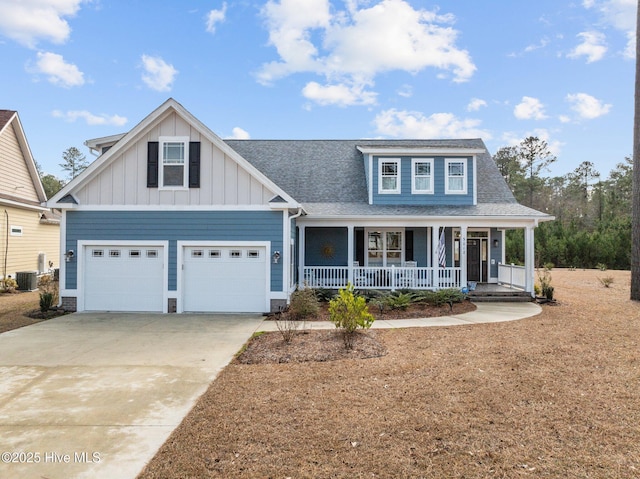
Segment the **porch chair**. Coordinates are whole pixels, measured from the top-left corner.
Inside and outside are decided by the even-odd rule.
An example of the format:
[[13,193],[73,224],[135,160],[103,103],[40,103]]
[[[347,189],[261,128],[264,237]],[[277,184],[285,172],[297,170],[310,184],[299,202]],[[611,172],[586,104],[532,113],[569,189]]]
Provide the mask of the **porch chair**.
[[398,286],[405,288],[416,288],[417,271],[413,268],[417,268],[417,261],[406,261],[403,265],[403,269],[399,272],[398,277]]
[[368,286],[368,280],[366,275],[360,268],[359,261],[353,261],[353,267],[358,269],[354,269],[353,279],[354,287],[364,287]]

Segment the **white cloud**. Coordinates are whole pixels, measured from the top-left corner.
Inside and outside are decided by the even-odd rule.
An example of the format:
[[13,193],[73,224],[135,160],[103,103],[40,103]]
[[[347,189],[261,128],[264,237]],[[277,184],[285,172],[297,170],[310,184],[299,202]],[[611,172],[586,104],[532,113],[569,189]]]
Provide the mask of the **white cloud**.
[[147,86],[152,89],[158,91],[168,91],[170,90],[178,72],[172,65],[167,63],[160,57],[154,57],[146,55],[142,55],[141,57],[145,74],[143,74],[142,79]]
[[86,124],[91,126],[100,125],[124,126],[128,122],[127,118],[117,115],[111,115],[111,116],[104,114],[97,115],[85,110],[76,110],[64,112],[58,110],[54,110],[51,115],[56,118],[61,118],[69,122],[74,122],[80,119],[84,120]]
[[574,94],[567,94],[566,99],[571,105],[571,109],[577,113],[580,119],[594,119],[607,114],[610,111],[612,104],[606,104],[594,97],[585,93],[578,93]]
[[544,106],[539,99],[527,96],[523,96],[521,103],[515,106],[514,111],[514,116],[518,119],[525,120],[530,119],[541,120],[547,118],[544,112]]
[[481,108],[487,106],[487,102],[484,100],[476,98],[473,98],[467,106],[467,111],[471,112],[472,111],[477,111]]
[[36,67],[29,70],[35,73],[41,73],[46,75],[49,82],[55,85],[67,88],[77,86],[81,86],[85,83],[84,74],[80,71],[76,65],[70,63],[66,63],[61,55],[49,52],[38,52],[37,56]]
[[381,112],[374,118],[374,124],[378,133],[387,136],[403,138],[482,138],[489,140],[492,136],[488,131],[479,128],[480,120],[474,119],[460,119],[450,113],[436,113],[427,117],[422,112],[402,111],[390,109]]
[[30,48],[34,48],[41,39],[47,40],[57,44],[64,43],[69,37],[71,30],[65,18],[74,16],[78,11],[83,0],[0,0],[0,33]]
[[206,27],[206,31],[213,34],[215,31],[217,24],[222,23],[225,19],[227,7],[226,1],[222,6],[222,8],[218,10],[212,9],[207,15]]
[[234,127],[232,130],[232,135],[225,138],[228,139],[239,139],[241,140],[250,139],[250,134],[245,130],[239,127]]
[[605,37],[603,33],[593,31],[579,33],[577,36],[583,40],[582,43],[575,47],[567,56],[570,58],[579,58],[583,56],[587,58],[587,63],[590,63],[601,60],[604,56],[607,50],[607,46],[605,44]]
[[345,84],[329,85],[323,86],[316,82],[310,82],[306,84],[302,91],[304,97],[321,105],[334,105],[341,106],[364,105],[370,105],[375,104],[377,93],[365,90],[365,85],[349,85]]
[[[344,90],[364,90],[364,86],[372,86],[376,75],[388,71],[397,70],[415,73],[430,67],[446,73],[456,82],[468,81],[476,70],[469,53],[456,47],[458,32],[451,27],[454,20],[452,15],[440,15],[432,11],[415,9],[404,0],[383,0],[376,3],[353,1],[346,2],[346,10],[340,11],[327,0],[269,0],[262,11],[269,31],[269,42],[276,48],[279,60],[263,64],[257,75],[258,81],[266,85],[293,73],[313,73],[325,77],[327,91],[334,90],[337,85],[344,84]],[[369,104],[367,99],[358,104]],[[318,95],[321,101],[325,95]]]
[[398,95],[405,98],[409,98],[413,96],[413,87],[410,85],[405,84],[400,87],[397,92]]
[[627,38],[626,46],[622,53],[623,57],[631,60],[635,60],[635,40],[637,0],[583,0],[583,6],[588,9],[593,8],[599,11],[603,23],[611,26],[615,29],[624,33]]

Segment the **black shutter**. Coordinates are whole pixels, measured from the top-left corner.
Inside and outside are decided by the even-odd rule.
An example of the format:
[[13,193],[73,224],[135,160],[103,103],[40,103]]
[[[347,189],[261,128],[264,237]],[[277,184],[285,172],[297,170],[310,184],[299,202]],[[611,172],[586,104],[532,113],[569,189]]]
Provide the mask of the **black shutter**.
[[355,246],[356,250],[355,253],[355,257],[356,261],[358,261],[360,266],[365,266],[365,248],[364,229],[356,228],[355,231]]
[[200,188],[200,142],[189,142],[189,188]]
[[405,230],[405,261],[414,261],[414,230]]
[[159,162],[159,142],[148,142],[147,174],[147,187],[152,188],[158,188],[158,178],[159,170],[158,172]]

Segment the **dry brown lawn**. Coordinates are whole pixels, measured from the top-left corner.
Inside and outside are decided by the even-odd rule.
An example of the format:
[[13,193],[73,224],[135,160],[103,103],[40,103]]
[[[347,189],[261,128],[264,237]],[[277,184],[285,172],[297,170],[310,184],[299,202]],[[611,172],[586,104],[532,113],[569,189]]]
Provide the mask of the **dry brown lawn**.
[[22,292],[0,293],[0,333],[39,322],[42,319],[35,319],[27,316],[26,314],[39,308],[39,291],[33,291],[31,292]]
[[[544,307],[541,315],[524,320],[497,324],[376,331],[374,339],[385,347],[386,355],[367,359],[350,358],[323,362],[295,362],[245,365],[237,361],[225,368],[142,473],[139,478],[395,478],[640,478],[640,304],[628,300],[630,272],[553,270],[552,274],[558,305]],[[613,284],[606,289],[597,278],[613,277]]]

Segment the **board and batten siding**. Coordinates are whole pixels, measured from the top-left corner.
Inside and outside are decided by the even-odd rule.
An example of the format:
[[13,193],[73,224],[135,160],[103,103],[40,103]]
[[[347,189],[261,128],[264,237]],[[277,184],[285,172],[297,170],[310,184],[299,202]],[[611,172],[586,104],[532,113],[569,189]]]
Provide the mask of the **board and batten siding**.
[[[40,213],[36,211],[0,205],[0,277],[4,276],[5,255],[7,260],[7,276],[15,277],[16,272],[31,271],[38,271],[38,261],[40,253],[44,253],[46,257],[45,271],[48,270],[48,262],[52,261],[56,269],[59,263],[60,226],[56,224],[41,224],[40,219]],[[19,226],[23,228],[21,236],[7,235],[6,227]]]
[[[106,241],[168,241],[169,251],[168,291],[177,291],[177,241],[270,241],[272,252],[266,251],[269,258],[273,251],[283,251],[283,213],[276,211],[71,211],[66,211],[66,239],[65,250],[72,250],[76,252],[76,259],[81,252],[77,251],[79,240]],[[270,291],[283,291],[283,262],[271,265]],[[65,280],[67,289],[77,289],[77,259],[66,264]]]
[[[276,194],[267,188],[256,178],[217,147],[196,129],[173,111],[155,126],[144,132],[140,136],[132,145],[103,167],[94,178],[74,194],[81,205],[181,205],[188,206],[211,205],[266,205]],[[161,136],[186,136],[193,142],[201,142],[200,171],[200,187],[184,189],[147,188],[147,144],[151,141],[158,141]]]
[[13,124],[9,124],[0,136],[0,194],[14,198],[21,199],[31,202],[40,202],[30,173],[27,167],[26,160],[19,144]]
[[[434,188],[434,194],[412,194],[412,158],[420,158],[416,156],[408,157],[402,155],[400,172],[401,192],[397,194],[379,194],[378,187],[379,156],[374,156],[372,163],[372,182],[373,204],[384,205],[472,205],[474,200],[474,178],[473,159],[469,157],[458,158],[466,161],[467,177],[467,194],[445,194],[445,157],[441,156],[425,157],[434,159],[434,170],[433,174]],[[454,156],[448,156],[446,158],[457,158]]]

